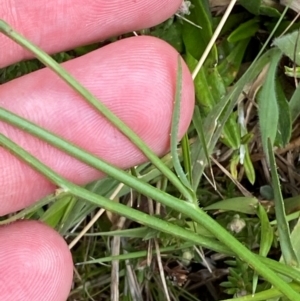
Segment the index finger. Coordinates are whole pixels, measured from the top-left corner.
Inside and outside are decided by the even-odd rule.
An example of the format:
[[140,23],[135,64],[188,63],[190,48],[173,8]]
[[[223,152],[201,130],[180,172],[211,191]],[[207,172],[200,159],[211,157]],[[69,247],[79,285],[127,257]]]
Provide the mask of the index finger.
[[[78,46],[90,44],[116,35],[153,26],[165,20],[176,12],[182,0],[92,0],[88,1],[76,0],[31,0],[33,1],[21,0],[16,1],[10,0],[0,0],[0,18],[7,22],[14,28],[40,47],[49,53],[55,53],[61,51],[72,49]],[[32,56],[20,46],[3,35],[0,34],[0,42],[1,48],[5,50],[0,52],[0,67],[6,66],[18,61],[29,58]]]

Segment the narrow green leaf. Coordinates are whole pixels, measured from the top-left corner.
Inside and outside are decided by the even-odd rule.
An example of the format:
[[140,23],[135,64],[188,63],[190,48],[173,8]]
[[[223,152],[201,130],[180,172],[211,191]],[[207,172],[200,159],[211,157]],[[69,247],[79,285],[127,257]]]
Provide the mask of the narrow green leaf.
[[[195,58],[199,60],[211,38],[213,34],[212,27],[212,21],[209,6],[208,0],[191,0],[192,6],[190,10],[190,15],[186,16],[189,20],[198,25],[202,27],[202,29],[196,27],[185,21],[182,25],[182,35],[186,50]],[[217,56],[216,47],[213,48],[209,55],[205,65],[207,64],[211,66],[217,61]]]
[[300,85],[298,85],[298,86],[295,90],[289,102],[290,114],[291,112],[291,118],[292,122],[295,122],[298,117],[299,117],[300,113],[300,100],[299,102],[300,96]]
[[[172,116],[171,133],[171,151],[173,162],[174,168],[180,181],[191,191],[191,195],[193,193],[191,187],[191,185],[187,178],[185,173],[182,168],[179,158],[177,150],[178,140],[178,131],[180,119],[180,113],[182,86],[182,65],[181,58],[182,57],[178,56],[178,67],[176,83],[176,89],[174,107]],[[193,199],[197,199],[194,196]]]
[[[270,224],[267,213],[266,212],[264,208],[261,204],[258,204],[257,211],[258,216],[260,220],[261,225],[259,250],[259,254],[262,256],[267,256],[271,248],[274,236],[273,229]],[[258,281],[258,277],[257,273],[254,273],[252,285],[252,294],[254,295],[256,291]]]
[[265,81],[261,90],[258,95],[259,113],[258,111],[259,118],[259,122],[261,135],[263,148],[268,157],[267,146],[268,142],[268,138],[270,138],[272,144],[274,143],[276,136],[278,127],[279,115],[275,83],[275,78],[277,66],[279,61],[281,57],[281,52],[278,50],[272,55]]
[[54,203],[51,207],[48,208],[45,212],[40,218],[40,220],[44,222],[50,226],[50,227],[54,228],[58,225],[60,221],[62,221],[65,215],[68,208],[71,204],[74,204],[73,197],[69,195],[70,196],[65,196],[59,200],[60,201]]
[[[261,292],[259,292],[254,295],[248,295],[240,297],[237,297],[233,299],[228,299],[222,301],[265,301],[271,298],[282,297],[283,297],[282,293],[280,293],[277,289],[273,288],[271,289],[265,290]],[[300,285],[298,284],[293,283],[289,285],[291,286],[290,287],[299,292],[300,292]],[[288,300],[296,301],[296,298],[295,300],[291,299]]]
[[294,249],[296,253],[296,256],[299,260],[300,256],[300,219],[299,217],[297,223],[294,227],[291,233],[291,241],[293,248]]
[[251,162],[251,157],[250,157],[248,145],[245,145],[245,152],[244,163],[243,163],[246,175],[249,181],[252,185],[255,183],[256,176],[252,161]]
[[192,183],[192,166],[191,159],[190,146],[189,139],[187,134],[185,134],[182,139],[181,141],[182,155],[184,168],[186,172],[189,183],[193,184]]
[[[136,228],[128,229],[116,230],[112,230],[105,232],[97,232],[87,233],[83,236],[91,237],[104,236],[112,237],[113,236],[117,236],[131,238],[144,238],[150,230],[154,231],[153,230],[147,227],[140,227]],[[69,236],[76,236],[79,234],[77,233],[68,233]]]
[[237,198],[232,198],[220,201],[208,206],[204,207],[204,210],[221,210],[239,212],[247,214],[255,214],[257,209],[258,201],[256,198],[252,197],[235,197]]
[[207,147],[207,143],[206,138],[203,127],[203,124],[199,108],[198,106],[195,106],[193,118],[193,124],[196,130],[204,151],[205,157],[205,161],[199,162],[199,164],[205,164],[205,162],[208,162],[209,166],[211,167],[209,156],[209,153]]
[[235,180],[237,179],[238,175],[238,170],[239,160],[240,162],[239,158],[239,154],[235,151],[231,157],[230,161],[229,170],[230,168],[230,173]]
[[270,139],[268,139],[268,149],[270,165],[272,178],[272,184],[274,192],[275,212],[278,225],[278,230],[281,249],[283,258],[287,264],[298,268],[299,264],[298,259],[293,248],[291,241],[289,226],[286,217],[285,211],[284,204],[281,192],[280,184],[277,172],[277,168],[274,154],[273,150],[273,146]]
[[240,128],[237,122],[237,115],[235,112],[231,114],[226,123],[223,130],[223,135],[224,135],[221,140],[225,144],[229,147],[235,150],[239,148],[240,146],[241,135],[240,134]]
[[227,38],[228,42],[234,43],[240,41],[244,39],[247,39],[253,36],[258,30],[260,26],[259,25],[259,19],[255,18],[243,23],[236,28]]
[[[35,203],[19,212],[5,219],[0,221],[0,225],[5,225],[16,221],[22,219],[26,218],[32,214],[32,213],[37,211],[41,208],[47,205],[52,202],[54,202],[57,198],[53,193],[52,195],[48,195],[48,196]],[[64,195],[68,195],[69,194],[64,192]]]
[[292,126],[291,113],[290,109],[289,104],[286,98],[282,87],[279,81],[277,79],[276,84],[276,90],[279,113],[280,118],[279,119],[279,125],[278,123],[279,128],[278,137],[279,135],[281,141],[281,145],[284,146],[289,143],[291,137],[292,131]]

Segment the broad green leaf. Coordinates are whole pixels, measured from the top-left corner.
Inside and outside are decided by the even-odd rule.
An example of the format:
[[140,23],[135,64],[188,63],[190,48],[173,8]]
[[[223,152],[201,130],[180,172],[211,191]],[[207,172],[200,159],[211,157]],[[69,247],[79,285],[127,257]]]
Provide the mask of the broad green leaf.
[[269,6],[262,5],[260,8],[260,15],[263,15],[274,18],[279,18],[281,16],[281,12],[276,9],[276,8]]
[[[201,68],[194,81],[196,97],[196,99],[201,106],[201,109],[204,110],[204,113],[208,113],[215,105],[215,101],[208,83],[206,75],[204,69],[206,68],[205,67]],[[188,66],[191,71],[195,68],[198,62],[188,51],[185,56],[185,60]]]
[[246,8],[247,10],[253,14],[258,15],[260,10],[261,2],[263,1],[259,0],[250,0],[252,1],[246,0],[239,0],[240,4]]
[[[186,49],[195,59],[199,60],[210,40],[213,34],[212,25],[212,21],[209,6],[208,0],[191,0],[192,6],[190,10],[191,14],[185,17],[197,25],[202,26],[202,29],[198,28],[187,22],[182,23],[182,32],[184,44]],[[217,56],[216,47],[214,46],[207,59],[205,65],[213,66],[217,60]]]
[[220,100],[226,93],[226,87],[224,83],[223,79],[220,75],[218,71],[216,66],[212,66],[214,67],[205,67],[205,71],[208,83],[209,83],[209,89],[211,89],[212,93],[213,96],[216,103],[220,101]]
[[233,48],[231,50],[228,56],[223,59],[221,63],[217,66],[218,71],[224,82],[225,86],[229,86],[235,79],[237,75],[241,65],[242,60],[243,60],[246,49],[249,43],[250,39],[244,39],[235,44]]
[[269,137],[273,146],[276,137],[278,126],[279,116],[279,112],[276,93],[275,80],[276,71],[278,63],[281,57],[281,52],[278,50],[272,55],[265,81],[261,90],[258,94],[259,114],[259,122],[262,141],[263,148],[267,156],[268,154],[267,149],[267,141]]
[[[251,17],[250,13],[243,11],[244,12],[235,13],[231,13],[226,21],[220,33],[220,36],[224,36],[222,35],[227,34],[232,31],[235,27],[236,28],[243,22]],[[222,17],[220,16],[216,16],[218,17],[213,17],[213,29],[215,29],[219,23]]]
[[273,43],[276,46],[287,56],[298,65],[300,65],[300,33],[298,30],[291,33],[275,39]]

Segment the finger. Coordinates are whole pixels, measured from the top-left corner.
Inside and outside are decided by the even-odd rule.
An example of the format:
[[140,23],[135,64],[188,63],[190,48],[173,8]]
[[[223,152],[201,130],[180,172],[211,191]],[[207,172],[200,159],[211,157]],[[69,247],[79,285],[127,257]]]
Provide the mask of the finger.
[[[175,90],[178,55],[176,51],[165,42],[152,37],[135,37],[122,40],[64,64],[67,69],[86,87],[93,93],[130,127],[159,155],[165,154],[169,149],[171,120]],[[43,69],[8,83],[0,87],[0,97],[2,106],[60,135],[79,146],[111,163],[124,169],[145,161],[145,157],[130,142],[55,75],[47,69]],[[1,202],[0,214],[11,212],[24,207],[54,190],[54,186],[36,172],[14,157],[8,152],[0,148],[0,198]],[[69,180],[79,184],[87,183],[99,177],[100,173],[31,136],[0,122],[0,132],[5,134]],[[179,131],[180,138],[187,129],[191,119],[194,102],[193,82],[187,67],[183,63],[183,77],[182,98]]]
[[65,301],[69,293],[72,282],[73,269],[72,258],[67,245],[57,232],[45,225],[35,221],[23,221],[0,227],[0,294],[0,300],[45,301]]
[[[49,53],[53,53],[96,42],[106,38],[135,30],[151,27],[165,20],[175,13],[182,0],[141,0],[137,1],[127,0],[112,0],[108,1],[100,0],[89,1],[75,0],[32,0],[34,1],[20,0],[16,1],[10,0],[0,0],[0,18],[11,24],[13,28],[20,32],[33,42]],[[29,53],[24,51],[19,45],[0,34],[0,41],[1,49],[5,50],[0,52],[0,67],[6,66],[14,62],[31,57]]]

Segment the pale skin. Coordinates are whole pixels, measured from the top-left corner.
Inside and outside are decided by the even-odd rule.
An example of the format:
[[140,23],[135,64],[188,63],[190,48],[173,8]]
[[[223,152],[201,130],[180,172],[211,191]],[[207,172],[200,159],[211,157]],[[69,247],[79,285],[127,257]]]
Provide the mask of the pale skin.
[[[66,63],[65,67],[124,121],[160,156],[169,150],[170,125],[176,81],[176,72],[178,55],[174,49],[163,41],[149,37],[138,37],[119,41],[89,54]],[[72,0],[0,0],[0,17],[47,52],[53,53],[92,43],[115,35],[156,25],[174,14],[180,5],[181,0],[96,0],[90,1]],[[144,157],[120,134],[49,70],[43,69],[0,86],[0,105],[52,131],[121,168],[127,168],[145,161]],[[0,300],[45,301],[65,301],[70,291],[73,274],[73,263],[67,244],[54,230],[36,221],[23,221],[0,227]],[[0,216],[22,209],[55,190],[55,186],[5,150],[0,147]],[[0,121],[0,131],[15,141],[62,175],[77,184],[84,184],[103,176],[93,169],[67,156],[61,152],[30,136],[5,124]],[[191,120],[194,101],[193,81],[187,68],[183,63],[183,81],[181,115],[179,130],[180,137],[184,134]],[[32,56],[27,52],[4,36],[0,34],[0,68]]]

